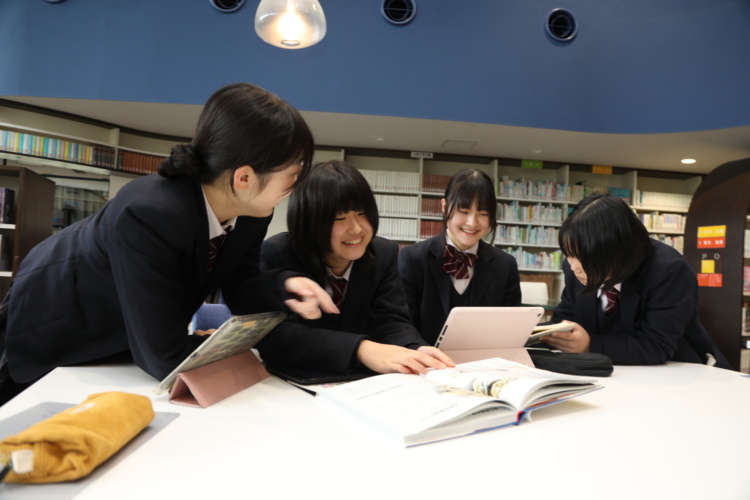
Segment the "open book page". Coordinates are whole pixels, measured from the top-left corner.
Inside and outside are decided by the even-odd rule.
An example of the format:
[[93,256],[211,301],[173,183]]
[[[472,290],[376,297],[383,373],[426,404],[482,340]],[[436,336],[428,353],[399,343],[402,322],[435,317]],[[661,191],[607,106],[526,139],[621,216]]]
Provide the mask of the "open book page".
[[486,406],[494,406],[500,409],[505,417],[503,423],[514,423],[516,411],[487,397],[435,383],[423,377],[403,374],[386,374],[322,389],[317,396],[326,402],[351,413],[399,439],[420,433],[433,427],[448,423]]
[[519,410],[523,410],[535,404],[579,392],[584,389],[598,386],[596,379],[562,374],[541,370],[500,358],[490,359],[461,364],[453,368],[429,371],[424,377],[435,382],[467,391],[471,391],[498,399]]

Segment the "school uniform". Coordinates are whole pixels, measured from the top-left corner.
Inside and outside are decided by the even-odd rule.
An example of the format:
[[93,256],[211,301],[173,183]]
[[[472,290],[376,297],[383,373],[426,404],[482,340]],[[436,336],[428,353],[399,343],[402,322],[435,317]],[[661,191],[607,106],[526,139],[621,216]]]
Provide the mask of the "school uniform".
[[96,213],[48,238],[32,249],[22,263],[11,287],[6,332],[6,355],[10,373],[16,382],[33,381],[58,366],[94,361],[114,354],[130,351],[135,362],[148,373],[160,380],[169,373],[205,339],[187,334],[187,326],[193,314],[209,294],[221,288],[226,302],[236,315],[282,309],[284,300],[283,279],[295,274],[287,271],[260,273],[258,267],[260,248],[271,218],[239,217],[224,241],[213,270],[209,273],[207,263],[209,237],[206,205],[200,184],[186,177],[171,179],[150,175],[133,180]]
[[[353,261],[343,301],[339,315],[327,314],[316,320],[303,320],[295,315],[284,321],[259,343],[257,347],[262,359],[271,366],[313,369],[335,373],[350,373],[365,368],[356,360],[360,343],[366,339],[374,342],[412,348],[427,345],[410,322],[403,291],[397,268],[398,243],[374,236],[369,246],[375,257],[375,263],[369,266],[361,259]],[[306,271],[289,244],[290,238],[289,233],[282,233],[268,239],[263,243],[261,257],[261,269],[286,267],[302,272]]]
[[521,306],[520,278],[516,261],[511,255],[483,241],[479,241],[473,275],[467,288],[460,295],[456,290],[448,273],[443,269],[445,244],[445,236],[439,235],[422,242],[404,248],[400,253],[398,264],[412,320],[424,339],[431,345],[435,343],[451,309],[458,306],[484,307]]
[[700,322],[698,316],[698,297],[696,276],[679,253],[672,248],[655,240],[651,240],[655,252],[634,273],[623,281],[620,288],[618,306],[609,314],[605,314],[596,293],[582,294],[583,286],[574,275],[568,263],[564,263],[565,288],[560,303],[554,311],[552,322],[567,320],[579,323],[590,335],[590,352],[602,353],[612,358],[615,364],[634,365],[648,365],[661,364],[671,360],[706,364],[708,352],[717,360],[717,366],[729,368],[727,361]]

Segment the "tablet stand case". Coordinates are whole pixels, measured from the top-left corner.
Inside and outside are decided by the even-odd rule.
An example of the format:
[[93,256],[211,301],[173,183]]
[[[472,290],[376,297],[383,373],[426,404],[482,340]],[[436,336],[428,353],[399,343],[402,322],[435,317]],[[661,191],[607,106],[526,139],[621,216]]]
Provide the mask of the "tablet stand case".
[[206,408],[222,400],[267,378],[269,374],[252,351],[246,351],[213,363],[208,364],[179,374],[169,396],[169,401],[176,404]]

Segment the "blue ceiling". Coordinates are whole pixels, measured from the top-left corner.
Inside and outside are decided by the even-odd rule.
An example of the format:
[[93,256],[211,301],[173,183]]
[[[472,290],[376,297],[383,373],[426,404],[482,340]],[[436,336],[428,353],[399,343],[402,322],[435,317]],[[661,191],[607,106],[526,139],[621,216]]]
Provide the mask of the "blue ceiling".
[[[380,15],[380,0],[320,0],[328,22],[327,37],[309,49],[285,50],[266,45],[253,32],[253,17],[258,2],[250,0],[236,13],[220,13],[206,0],[67,0],[57,4],[39,0],[1,0],[0,15],[0,95],[74,98],[200,104],[218,87],[236,81],[249,81],[275,92],[302,110],[424,118],[601,133],[650,133],[696,131],[750,125],[750,66],[746,52],[750,46],[750,2],[743,0],[530,0],[418,0],[415,20],[404,26],[389,25]],[[554,43],[543,30],[549,11],[560,6],[575,14],[579,25],[578,36],[569,44]]]

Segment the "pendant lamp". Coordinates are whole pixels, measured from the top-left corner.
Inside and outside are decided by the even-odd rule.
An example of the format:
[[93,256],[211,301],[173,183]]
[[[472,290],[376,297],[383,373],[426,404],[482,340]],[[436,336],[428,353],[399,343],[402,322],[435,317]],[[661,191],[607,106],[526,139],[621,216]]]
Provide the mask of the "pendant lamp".
[[289,49],[298,49],[311,46],[322,40],[326,33],[326,21],[322,8],[317,0],[261,0],[255,16],[255,30],[259,37],[266,42],[277,47]]

